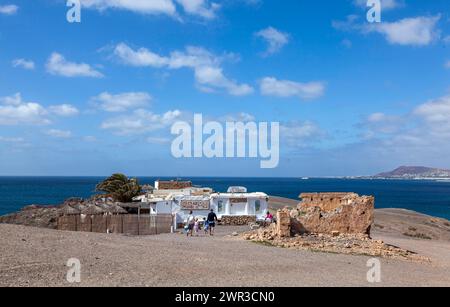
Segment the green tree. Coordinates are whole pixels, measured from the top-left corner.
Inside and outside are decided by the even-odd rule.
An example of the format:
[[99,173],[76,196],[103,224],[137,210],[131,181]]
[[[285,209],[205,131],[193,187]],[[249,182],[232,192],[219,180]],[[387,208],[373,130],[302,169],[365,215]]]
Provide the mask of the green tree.
[[117,201],[122,202],[131,202],[134,196],[138,196],[141,192],[141,187],[138,182],[137,178],[129,178],[123,174],[114,174],[96,186],[96,191],[104,192],[108,194],[112,197]]

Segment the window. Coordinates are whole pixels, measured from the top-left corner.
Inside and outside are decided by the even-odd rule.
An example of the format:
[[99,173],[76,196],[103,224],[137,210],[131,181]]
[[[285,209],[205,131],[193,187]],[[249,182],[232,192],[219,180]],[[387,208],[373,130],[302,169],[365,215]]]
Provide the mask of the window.
[[258,213],[261,211],[261,202],[260,200],[256,200],[255,203],[255,212]]
[[218,200],[218,213],[223,213],[224,211],[223,200]]

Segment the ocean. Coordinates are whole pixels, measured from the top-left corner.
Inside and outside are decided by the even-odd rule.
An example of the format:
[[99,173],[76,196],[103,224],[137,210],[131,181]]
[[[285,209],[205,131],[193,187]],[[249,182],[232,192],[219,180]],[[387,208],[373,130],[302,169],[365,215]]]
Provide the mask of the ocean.
[[[229,186],[246,186],[250,192],[264,192],[270,195],[294,199],[298,199],[299,194],[303,192],[355,192],[361,195],[373,195],[376,199],[376,208],[405,208],[433,216],[450,219],[450,182],[443,182],[419,180],[370,180],[348,179],[317,179],[313,178],[306,180],[298,178],[221,178],[194,177],[190,178],[179,178],[192,180],[195,185],[210,187],[219,192],[226,192]],[[59,204],[69,197],[81,197],[86,198],[95,193],[95,185],[103,179],[103,177],[0,177],[0,215],[2,215],[16,211],[27,205],[34,204],[46,205]],[[161,177],[139,177],[140,183],[153,185],[156,179],[173,179]]]

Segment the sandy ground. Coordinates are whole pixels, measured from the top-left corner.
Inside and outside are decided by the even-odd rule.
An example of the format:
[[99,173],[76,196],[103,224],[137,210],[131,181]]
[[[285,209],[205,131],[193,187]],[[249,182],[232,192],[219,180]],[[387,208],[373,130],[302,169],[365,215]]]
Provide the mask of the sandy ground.
[[[367,281],[367,261],[369,257],[308,252],[270,247],[242,240],[230,235],[236,231],[244,231],[246,227],[219,227],[215,237],[200,237],[188,238],[180,234],[169,234],[156,236],[138,237],[75,232],[64,232],[13,225],[0,224],[0,286],[192,286],[196,287],[211,286],[450,286],[450,241],[444,237],[450,231],[439,226],[431,231],[441,234],[439,239],[428,240],[409,237],[402,234],[403,228],[426,223],[432,218],[403,210],[378,210],[376,222],[380,227],[374,228],[373,237],[432,258],[432,263],[417,263],[404,261],[381,259],[381,284],[372,284]],[[68,258],[78,258],[81,262],[81,284],[71,284],[66,281],[67,263]],[[403,226],[397,231],[399,220]]]

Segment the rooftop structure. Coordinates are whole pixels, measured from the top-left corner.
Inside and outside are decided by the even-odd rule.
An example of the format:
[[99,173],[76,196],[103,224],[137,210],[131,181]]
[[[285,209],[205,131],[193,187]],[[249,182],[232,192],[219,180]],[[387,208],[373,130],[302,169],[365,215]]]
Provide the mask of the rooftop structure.
[[159,180],[155,182],[155,189],[158,190],[179,190],[183,189],[190,188],[193,186],[191,181],[180,181],[178,180],[164,181]]

